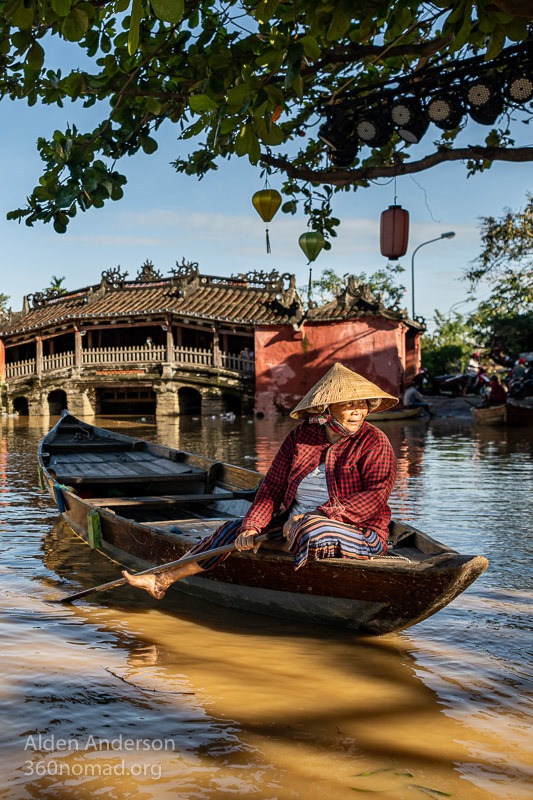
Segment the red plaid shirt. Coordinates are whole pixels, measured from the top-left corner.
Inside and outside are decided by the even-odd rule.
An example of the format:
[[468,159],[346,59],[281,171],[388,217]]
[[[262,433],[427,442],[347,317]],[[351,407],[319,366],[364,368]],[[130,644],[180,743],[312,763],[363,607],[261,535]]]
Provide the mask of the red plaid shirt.
[[252,529],[261,532],[266,529],[274,517],[288,510],[293,503],[298,485],[304,477],[325,460],[329,500],[317,509],[317,513],[326,517],[360,527],[372,528],[385,543],[388,537],[388,526],[391,516],[388,499],[392,490],[396,474],[396,461],[390,442],[383,432],[365,421],[356,435],[344,437],[334,444],[329,443],[323,426],[305,421],[287,434],[260,487],[255,500],[244,519],[242,529]]

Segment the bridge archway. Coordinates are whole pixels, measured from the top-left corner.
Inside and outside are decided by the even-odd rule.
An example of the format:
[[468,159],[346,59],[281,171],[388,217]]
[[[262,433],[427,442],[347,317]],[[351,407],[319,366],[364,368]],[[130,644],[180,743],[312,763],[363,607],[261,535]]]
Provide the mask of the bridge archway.
[[48,399],[49,414],[52,416],[59,416],[64,409],[67,409],[67,396],[64,390],[53,390],[48,395],[47,401]]
[[150,415],[156,415],[157,400],[155,391],[150,386],[118,386],[96,388],[95,398],[96,402],[96,412],[105,415],[135,415],[139,414]]
[[201,414],[202,406],[202,398],[200,392],[190,387],[181,387],[178,391],[179,411],[179,415]]
[[237,415],[241,414],[243,409],[242,408],[243,405],[241,396],[236,394],[230,393],[223,393],[221,397],[221,402],[224,408],[224,412],[232,412]]
[[13,410],[21,416],[29,416],[29,407],[28,400],[25,396],[21,396],[15,398],[13,402]]

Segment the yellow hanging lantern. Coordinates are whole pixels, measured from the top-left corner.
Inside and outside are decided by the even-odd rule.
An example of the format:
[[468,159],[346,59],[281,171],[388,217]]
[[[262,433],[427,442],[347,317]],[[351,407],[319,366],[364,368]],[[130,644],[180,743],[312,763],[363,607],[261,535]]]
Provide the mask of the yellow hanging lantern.
[[[256,210],[264,222],[267,223],[271,221],[279,208],[281,204],[281,195],[277,190],[269,189],[263,189],[255,193],[252,198],[252,202]],[[268,227],[266,230],[266,245],[267,253],[271,252]]]

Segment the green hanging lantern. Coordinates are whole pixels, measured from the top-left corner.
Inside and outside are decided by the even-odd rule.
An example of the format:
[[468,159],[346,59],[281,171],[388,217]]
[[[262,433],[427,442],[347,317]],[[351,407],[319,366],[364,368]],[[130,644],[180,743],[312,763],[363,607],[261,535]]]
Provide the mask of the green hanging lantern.
[[317,257],[325,245],[325,240],[323,234],[317,231],[311,231],[303,234],[299,237],[298,243],[307,258],[309,263],[313,262]]
[[[252,198],[252,202],[256,210],[264,222],[270,222],[281,205],[281,195],[277,190],[269,189],[263,189],[255,193]],[[271,252],[268,227],[266,230],[266,243],[267,253]]]

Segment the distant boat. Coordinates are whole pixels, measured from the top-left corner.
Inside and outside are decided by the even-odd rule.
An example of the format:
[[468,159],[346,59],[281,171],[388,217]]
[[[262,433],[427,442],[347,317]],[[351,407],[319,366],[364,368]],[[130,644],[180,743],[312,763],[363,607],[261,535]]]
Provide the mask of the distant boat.
[[527,401],[519,401],[509,397],[506,404],[490,407],[472,408],[472,413],[475,419],[478,424],[488,425],[528,426],[533,424],[533,402]]
[[[41,482],[49,491],[70,527],[96,550],[132,570],[146,569],[180,559],[196,542],[226,521],[242,516],[249,507],[262,478],[258,472],[98,428],[66,414],[41,441],[38,453]],[[295,571],[291,554],[264,548],[257,554],[233,552],[228,559],[214,570],[180,580],[174,586],[176,600],[182,592],[223,605],[268,615],[347,628],[366,635],[390,633],[416,624],[446,606],[484,572],[489,562],[482,556],[461,554],[399,520],[390,522],[389,554],[368,560],[322,559]]]
[[502,404],[502,405],[476,408],[472,407],[472,413],[477,423],[481,425],[505,425],[507,422],[507,408],[506,404]]
[[525,400],[517,400],[513,398],[508,398],[507,403],[507,421],[509,425],[524,426],[531,426],[533,423],[533,399]]
[[423,413],[423,407],[404,407],[406,408],[395,409],[374,413],[369,418],[369,422],[380,421],[398,421],[419,416]]

